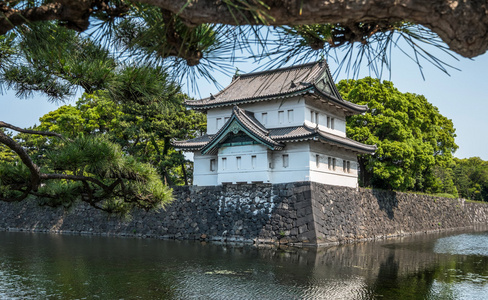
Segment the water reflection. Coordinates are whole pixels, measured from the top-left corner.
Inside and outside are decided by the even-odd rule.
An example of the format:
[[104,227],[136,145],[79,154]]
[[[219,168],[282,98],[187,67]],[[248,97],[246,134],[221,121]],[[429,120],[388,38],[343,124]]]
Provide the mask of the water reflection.
[[316,249],[284,249],[244,247],[169,241],[14,233],[0,232],[0,299],[175,299],[484,299],[488,298],[488,233],[460,234],[448,236],[422,236],[382,242],[358,244]]
[[488,256],[488,232],[479,232],[477,233],[471,233],[463,234],[441,238],[437,240],[434,249],[435,253],[461,254],[466,255],[475,255]]

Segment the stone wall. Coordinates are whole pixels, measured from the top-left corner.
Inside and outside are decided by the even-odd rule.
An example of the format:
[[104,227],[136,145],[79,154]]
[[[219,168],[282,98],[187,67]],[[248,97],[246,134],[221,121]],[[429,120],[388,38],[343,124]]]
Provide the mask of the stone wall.
[[174,189],[174,203],[159,212],[134,211],[129,218],[122,219],[96,210],[83,203],[69,209],[38,206],[33,199],[19,203],[0,203],[0,230],[35,231],[62,233],[131,236],[173,239],[197,239],[228,242],[275,243],[302,245],[320,245],[341,243],[468,227],[488,223],[488,205],[466,202],[461,199],[450,199],[421,195],[364,189],[358,191],[354,189],[307,182],[285,184],[228,185],[212,187],[179,187]]
[[312,199],[314,199],[312,206],[316,230],[317,244],[335,242],[344,243],[357,240],[377,239],[418,233],[435,232],[488,224],[488,204],[468,203],[463,199],[451,199],[418,194],[366,189],[361,189],[357,192],[347,188],[335,187],[312,183],[311,188]]

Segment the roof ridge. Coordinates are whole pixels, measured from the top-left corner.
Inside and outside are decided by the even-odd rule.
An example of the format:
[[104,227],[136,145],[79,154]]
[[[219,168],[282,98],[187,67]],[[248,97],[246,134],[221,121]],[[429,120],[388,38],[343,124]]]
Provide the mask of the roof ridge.
[[185,100],[185,104],[186,103],[194,101],[196,102],[198,101],[205,102],[213,96],[214,98],[217,97],[224,92],[230,88],[239,80],[240,76],[233,80],[231,82],[228,86],[223,89],[219,91],[215,94],[208,97],[196,100]]
[[320,61],[311,62],[299,65],[294,65],[275,69],[259,71],[258,72],[254,72],[238,75],[237,79],[244,77],[248,77],[257,76],[270,73],[284,72],[285,71],[307,67],[312,67],[315,65],[326,62],[324,60]]
[[[240,111],[238,112],[242,112],[243,117],[245,118],[260,130],[263,134],[267,135],[269,134],[269,130],[254,117],[254,112],[248,111],[239,107],[240,106],[235,105],[234,108],[235,110],[236,108]],[[252,113],[253,116],[248,115],[248,113]]]

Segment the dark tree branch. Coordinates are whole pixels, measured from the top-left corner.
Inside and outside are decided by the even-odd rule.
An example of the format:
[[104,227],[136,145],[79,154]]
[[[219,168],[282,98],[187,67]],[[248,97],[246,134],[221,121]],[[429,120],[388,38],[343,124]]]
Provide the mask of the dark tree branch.
[[[137,2],[152,5],[177,15],[187,24],[219,23],[233,25],[257,24],[260,20],[255,18],[251,9],[246,9],[243,4],[248,3],[256,10],[265,12],[266,25],[342,24],[369,23],[373,24],[384,23],[390,24],[401,21],[407,21],[427,27],[439,35],[452,50],[465,57],[472,57],[485,53],[488,48],[488,0],[470,1],[434,0],[430,1],[418,0],[403,1],[391,0],[266,0],[255,1],[195,0],[188,2],[188,0],[133,0]],[[15,27],[30,22],[54,20],[64,21],[68,27],[81,31],[87,30],[89,25],[89,17],[96,12],[105,11],[109,17],[123,17],[126,8],[124,2],[117,6],[109,6],[105,0],[58,0],[38,7],[21,10],[13,9],[3,2],[0,6],[0,34],[4,34]],[[229,3],[242,8],[239,13]]]
[[[422,0],[401,1],[393,0],[341,0],[337,1],[323,0],[262,0],[270,9],[254,4],[258,10],[260,8],[268,14],[267,25],[342,24],[369,23],[409,21],[429,28],[440,36],[445,43],[454,51],[466,57],[473,57],[485,53],[488,48],[488,1],[461,1],[439,0],[426,1]],[[224,0],[206,0],[192,1],[183,9],[188,0],[139,0],[138,2],[149,4],[178,13],[180,17],[190,23],[196,24],[209,23],[219,23],[233,25],[243,25],[256,22],[251,12],[232,13]],[[251,3],[257,3],[257,1],[247,1]],[[234,4],[241,1],[233,1]]]
[[91,182],[97,185],[103,189],[103,190],[107,191],[109,190],[109,186],[105,185],[104,183],[97,179],[96,178],[78,175],[58,174],[45,174],[43,173],[39,175],[42,180],[59,180],[63,179],[65,180],[80,181],[84,181]]
[[3,15],[0,19],[0,34],[4,34],[15,27],[29,22],[46,21],[55,20],[66,21],[69,28],[81,31],[88,29],[89,23],[88,19],[91,13],[90,8],[92,1],[82,0],[78,1],[66,0],[59,0],[37,7],[24,9],[22,10],[12,8],[3,2],[0,6],[0,11]]
[[199,64],[200,60],[203,56],[203,54],[200,50],[196,49],[189,49],[187,43],[176,30],[176,21],[177,15],[168,10],[161,8],[160,10],[164,19],[166,28],[166,38],[168,42],[172,47],[171,51],[168,53],[160,53],[164,56],[175,56],[180,57],[186,60],[189,66],[194,66]]
[[29,189],[37,192],[38,187],[40,184],[40,168],[33,162],[31,158],[28,154],[23,147],[14,140],[1,131],[0,132],[0,143],[5,145],[17,154],[25,165],[26,165],[30,172],[31,176],[31,181]]
[[64,140],[66,139],[65,137],[60,134],[54,132],[40,131],[31,130],[25,129],[0,121],[0,128],[6,128],[19,132],[29,134],[41,135],[46,136],[52,136],[60,138]]
[[2,197],[0,195],[0,201],[7,202],[19,202],[27,198],[27,197],[30,193],[33,190],[29,187],[28,187],[24,190],[26,191],[23,191],[21,196],[12,198],[8,198]]

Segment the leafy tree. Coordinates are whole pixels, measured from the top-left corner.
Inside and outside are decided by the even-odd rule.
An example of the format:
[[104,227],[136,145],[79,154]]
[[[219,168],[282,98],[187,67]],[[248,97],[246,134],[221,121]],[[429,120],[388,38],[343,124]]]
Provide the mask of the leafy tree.
[[[76,199],[81,199],[96,208],[110,212],[125,213],[134,207],[140,207],[148,209],[160,208],[171,200],[171,190],[163,185],[158,175],[152,166],[137,161],[131,156],[126,155],[118,145],[110,142],[102,136],[90,137],[79,136],[71,141],[56,133],[25,130],[0,121],[1,126],[29,134],[52,136],[60,138],[56,144],[49,147],[51,151],[46,151],[44,155],[32,159],[24,148],[16,141],[0,131],[0,142],[8,147],[20,157],[16,161],[10,162],[0,161],[0,200],[9,202],[22,200],[31,195],[36,196],[43,204],[55,206],[60,205],[70,206]],[[37,163],[43,163],[40,168]]]
[[[225,0],[221,1],[205,0],[192,2],[185,0],[164,1],[142,0],[137,1],[109,0],[69,1],[58,0],[54,1],[3,1],[2,8],[3,15],[0,21],[0,34],[4,34],[12,29],[28,22],[60,20],[68,27],[80,31],[84,31],[90,28],[90,22],[112,22],[116,19],[126,17],[135,8],[147,6],[157,8],[179,19],[186,28],[197,27],[201,24],[253,25],[258,24],[277,26],[285,25],[296,26],[319,24],[334,24],[333,28],[341,28],[337,34],[342,33],[341,39],[348,41],[359,40],[392,27],[400,20],[408,20],[413,23],[424,25],[440,35],[443,40],[458,53],[469,57],[485,52],[487,46],[485,34],[488,23],[483,8],[487,4],[483,1],[458,3],[454,5],[446,0],[412,3],[399,3],[388,1],[364,1],[326,2],[317,0],[303,1],[290,1],[285,4],[270,0]],[[167,33],[177,39],[179,34],[185,39],[177,25]]]
[[[165,112],[187,115],[181,108],[181,96],[179,89],[162,68],[143,65],[126,65],[113,58],[108,51],[69,30],[51,23],[45,23],[25,32],[15,48],[18,64],[3,65],[4,83],[13,88],[22,96],[27,96],[35,92],[43,92],[55,100],[73,94],[78,87],[87,92],[101,91],[104,99],[102,105],[90,107],[88,102],[79,104],[88,106],[83,113],[74,111],[73,107],[65,107],[44,119],[49,128],[22,129],[0,121],[0,128],[8,128],[22,133],[15,139],[0,131],[0,142],[18,155],[19,159],[12,163],[2,162],[0,173],[0,199],[6,201],[19,201],[32,194],[49,205],[70,204],[77,196],[97,208],[112,212],[126,212],[133,207],[152,208],[161,207],[171,199],[171,192],[162,182],[157,171],[146,161],[137,160],[129,151],[136,148],[111,142],[110,137],[100,134],[126,122],[120,129],[120,140],[125,140],[126,144],[135,143],[137,136],[126,134],[132,130],[140,130],[129,122],[131,117],[142,124],[147,120],[154,121]],[[157,158],[162,164],[171,153],[167,152]],[[129,116],[125,111],[117,112],[118,105],[135,114]],[[184,128],[179,122],[168,125],[175,129]],[[159,127],[147,128],[147,133],[156,132]],[[135,115],[137,109],[141,109],[141,114]],[[38,138],[29,138],[25,135],[34,135]],[[60,130],[63,134],[57,133],[51,130]],[[62,42],[56,43],[59,38]]]
[[473,157],[466,159],[462,159],[454,158],[455,164],[453,168],[454,174],[454,181],[461,197],[468,199],[482,201],[488,201],[488,162],[483,160],[478,157]]
[[338,87],[344,98],[354,103],[368,105],[369,109],[365,114],[350,117],[347,121],[347,135],[353,139],[368,144],[375,144],[379,147],[374,155],[363,155],[358,158],[360,169],[360,181],[362,185],[388,189],[421,191],[430,192],[450,192],[455,193],[448,179],[439,181],[436,176],[436,167],[448,168],[452,163],[452,153],[458,148],[454,141],[455,133],[452,121],[441,115],[436,107],[429,103],[423,96],[409,93],[402,93],[395,88],[391,82],[375,79],[367,77],[359,80],[344,80],[338,83]]
[[[163,177],[167,184],[188,184],[188,178],[191,174],[187,174],[190,170],[186,167],[187,161],[181,153],[174,150],[170,145],[171,139],[188,139],[205,131],[205,115],[190,110],[186,110],[182,103],[184,95],[180,93],[173,95],[167,95],[167,97],[178,97],[179,104],[167,104],[164,98],[155,103],[142,105],[137,103],[116,103],[109,98],[107,94],[102,91],[96,93],[83,95],[77,102],[75,107],[68,105],[62,106],[56,110],[49,113],[40,118],[41,123],[35,130],[59,132],[68,137],[75,137],[82,133],[86,136],[97,134],[105,134],[113,142],[119,144],[124,152],[135,157],[140,161],[149,163],[157,168],[159,174]],[[45,138],[38,144],[40,149],[49,146],[52,142]],[[24,140],[23,144],[27,145],[34,140],[30,137],[21,136]]]

